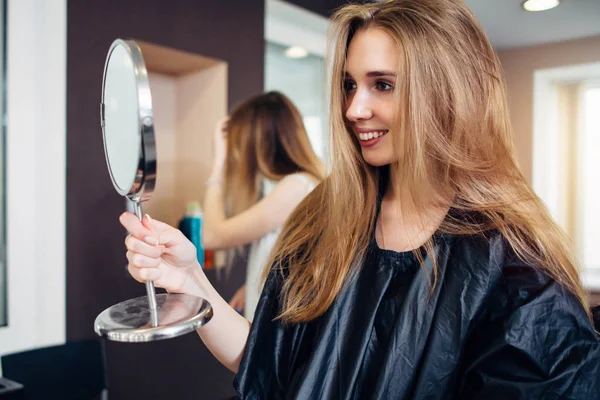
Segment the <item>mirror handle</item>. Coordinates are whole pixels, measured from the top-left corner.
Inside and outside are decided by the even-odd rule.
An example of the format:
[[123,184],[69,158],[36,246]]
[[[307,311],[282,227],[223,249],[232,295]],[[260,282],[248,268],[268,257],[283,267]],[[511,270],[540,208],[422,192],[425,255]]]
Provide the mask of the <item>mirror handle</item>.
[[[153,281],[146,281],[145,283],[148,300],[149,304],[149,308],[151,313],[151,322],[153,327],[158,326],[158,310],[156,296]],[[138,199],[132,199],[133,204],[135,213],[140,220],[141,221],[143,217],[143,213],[141,203]]]

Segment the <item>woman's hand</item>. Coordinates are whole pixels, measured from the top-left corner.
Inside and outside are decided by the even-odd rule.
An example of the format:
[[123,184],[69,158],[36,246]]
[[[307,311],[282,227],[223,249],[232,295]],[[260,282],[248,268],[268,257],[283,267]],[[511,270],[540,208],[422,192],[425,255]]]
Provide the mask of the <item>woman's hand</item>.
[[229,121],[229,117],[228,116],[219,120],[216,126],[214,134],[214,165],[213,170],[217,169],[221,171],[225,163],[227,155],[227,125]]
[[[180,231],[164,223],[153,220],[147,215],[140,221],[133,213],[123,213],[120,218],[120,222],[131,234],[126,238],[127,256],[129,263],[129,271],[134,278],[140,282],[150,280],[154,281],[155,285],[166,289],[171,292],[183,293],[201,297],[209,302],[213,310],[213,315],[210,322],[198,329],[198,333],[209,350],[221,363],[233,372],[237,372],[246,344],[250,328],[250,323],[230,307],[209,282],[197,261],[195,247]],[[176,298],[172,307],[179,306]]]
[[230,306],[239,313],[241,313],[245,308],[246,289],[246,285],[243,285],[236,291],[229,303]]
[[125,212],[120,217],[120,222],[130,233],[125,242],[127,250],[127,258],[129,262],[128,269],[131,275],[139,282],[154,281],[155,286],[165,288],[168,292],[186,293],[186,283],[192,280],[192,273],[196,270],[202,271],[197,259],[196,248],[180,231],[164,223],[151,219],[147,213],[141,222],[133,213]]

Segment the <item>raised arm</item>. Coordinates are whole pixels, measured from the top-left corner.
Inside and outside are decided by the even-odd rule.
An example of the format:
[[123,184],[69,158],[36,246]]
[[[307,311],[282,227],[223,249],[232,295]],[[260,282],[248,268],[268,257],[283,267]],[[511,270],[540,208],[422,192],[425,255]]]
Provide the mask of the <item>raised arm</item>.
[[210,249],[217,249],[234,247],[246,244],[258,239],[282,226],[291,213],[310,191],[311,184],[307,176],[295,174],[287,176],[279,182],[273,191],[247,210],[231,218],[225,218],[223,190],[219,180],[209,186],[206,192],[204,202],[203,243],[204,247]]

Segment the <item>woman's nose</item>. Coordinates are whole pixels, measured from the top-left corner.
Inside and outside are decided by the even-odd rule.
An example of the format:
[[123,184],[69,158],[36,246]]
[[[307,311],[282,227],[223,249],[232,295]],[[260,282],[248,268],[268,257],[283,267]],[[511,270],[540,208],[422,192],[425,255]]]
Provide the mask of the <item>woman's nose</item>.
[[368,94],[359,92],[357,92],[350,100],[349,106],[346,111],[346,116],[348,120],[352,122],[356,122],[360,120],[369,120],[372,116],[372,109],[368,98]]

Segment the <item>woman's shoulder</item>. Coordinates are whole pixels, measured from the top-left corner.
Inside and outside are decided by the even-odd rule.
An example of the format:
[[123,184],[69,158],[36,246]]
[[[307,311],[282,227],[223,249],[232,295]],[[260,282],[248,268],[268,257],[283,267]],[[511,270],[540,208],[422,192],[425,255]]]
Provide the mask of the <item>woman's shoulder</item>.
[[294,193],[297,195],[304,196],[308,194],[318,185],[319,181],[316,177],[306,172],[296,172],[298,173],[289,174],[278,181],[270,181],[265,183],[264,193],[267,194],[276,189],[280,192],[287,192]]
[[[498,229],[474,234],[462,235],[440,234],[436,242],[443,247],[440,249],[448,254],[449,261],[466,276],[478,277],[478,281],[486,283],[486,290],[495,292],[496,296],[500,291],[508,297],[522,297],[527,293],[533,295],[551,282],[552,278],[546,273],[542,267],[521,257],[505,236]],[[460,275],[460,271],[454,271]]]
[[297,195],[305,195],[309,193],[318,185],[319,181],[317,178],[310,174],[305,172],[299,172],[295,173],[289,174],[278,180],[263,179],[262,184],[262,189],[263,195],[267,195],[276,190],[280,193],[285,192],[293,193]]
[[534,261],[528,260],[520,253],[500,231],[492,230],[484,233],[456,237],[452,249],[456,259],[464,259],[469,260],[469,269],[474,273],[478,274],[478,278],[486,281],[491,310],[503,314],[512,312],[522,307],[532,307],[537,309],[536,304],[546,302],[550,299],[557,303],[554,307],[578,307],[578,300],[566,287],[552,277],[543,266]]
[[526,259],[512,246],[510,242],[501,232],[495,230],[480,234],[455,237],[450,253],[461,271],[455,271],[452,275],[458,275],[457,279],[462,281],[465,289],[472,286],[481,302],[479,321],[502,321],[504,328],[526,329],[541,332],[545,329],[562,329],[579,334],[598,345],[598,339],[595,335],[584,306],[575,294],[562,283],[552,277],[541,264]]
[[311,174],[307,172],[297,172],[295,173],[286,175],[280,182],[289,181],[293,181],[306,186],[313,188],[320,182],[318,178]]

